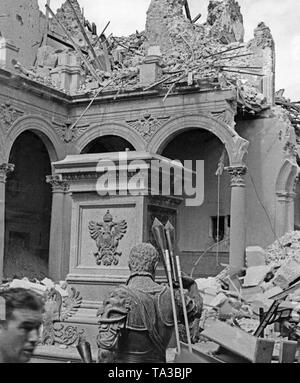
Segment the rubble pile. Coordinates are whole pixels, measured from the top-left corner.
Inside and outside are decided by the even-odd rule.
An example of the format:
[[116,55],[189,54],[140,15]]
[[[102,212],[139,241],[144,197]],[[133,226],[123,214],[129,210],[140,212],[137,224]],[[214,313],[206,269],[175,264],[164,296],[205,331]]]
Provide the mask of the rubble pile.
[[[77,0],[71,0],[72,9],[67,0],[57,11],[55,18],[50,18],[48,38],[40,44],[34,65],[30,67],[16,61],[15,66],[19,73],[33,80],[71,95],[81,94],[94,95],[104,86],[107,92],[119,93],[141,89],[165,89],[168,94],[179,86],[196,86],[207,89],[227,89],[232,88],[238,90],[238,104],[257,113],[268,105],[258,86],[260,78],[255,76],[259,69],[250,67],[256,63],[254,57],[261,47],[261,36],[257,31],[257,35],[249,45],[243,43],[244,32],[242,15],[238,4],[235,0],[209,1],[207,21],[202,24],[193,23],[184,13],[184,0],[152,0],[148,9],[145,31],[122,37],[102,34],[98,37],[96,26],[85,19]],[[155,81],[147,85],[141,83],[141,69],[149,57],[151,48],[156,48],[159,68]],[[73,41],[81,50],[82,56],[74,51]],[[67,29],[67,34],[73,39],[72,43],[62,28]],[[85,63],[82,55],[87,59],[89,67]],[[89,44],[84,35],[88,36]]]
[[300,102],[293,102],[292,103],[290,99],[284,97],[284,89],[280,89],[275,95],[275,103],[283,108],[287,111],[287,114],[294,128],[296,133],[296,137],[298,145],[300,144]]
[[238,4],[235,0],[231,0],[223,1],[214,0],[209,3],[208,10],[208,15],[207,22],[211,27],[211,36],[217,38],[225,44],[229,44],[236,41],[240,42],[244,42],[244,34],[243,17],[240,10],[240,6]]
[[299,255],[300,247],[300,231],[293,231],[287,233],[282,237],[266,248],[266,263],[269,264],[273,263],[274,264],[281,265],[286,259],[296,257]]

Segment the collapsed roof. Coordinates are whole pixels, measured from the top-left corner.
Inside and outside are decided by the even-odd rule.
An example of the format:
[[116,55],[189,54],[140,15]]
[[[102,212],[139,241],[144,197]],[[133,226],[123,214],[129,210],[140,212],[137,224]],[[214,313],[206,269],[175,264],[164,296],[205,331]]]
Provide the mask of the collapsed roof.
[[[232,88],[237,90],[237,101],[242,110],[253,114],[258,113],[272,104],[275,62],[274,43],[270,30],[264,23],[260,23],[254,33],[254,38],[248,43],[244,43],[243,17],[236,0],[209,0],[207,21],[200,24],[191,18],[187,0],[151,0],[147,15],[145,32],[137,32],[125,37],[108,36],[103,32],[97,35],[97,27],[85,19],[77,0],[67,0],[55,14],[49,8],[45,17],[40,11],[36,34],[40,37],[39,42],[35,44],[33,54],[34,60],[31,65],[19,55],[13,66],[20,74],[59,90],[73,95],[84,94],[92,96],[103,89],[118,94],[134,90],[159,89],[167,96],[182,86],[217,89],[225,89]],[[148,58],[156,60],[158,69],[155,80],[146,86],[141,79],[141,68]],[[70,90],[61,79],[60,74],[66,66],[78,74],[76,83]],[[30,4],[37,18],[37,0],[27,0]],[[273,88],[267,93],[263,87],[266,77]],[[5,36],[5,29],[0,23],[0,29],[4,37],[14,37],[10,29],[11,36]]]

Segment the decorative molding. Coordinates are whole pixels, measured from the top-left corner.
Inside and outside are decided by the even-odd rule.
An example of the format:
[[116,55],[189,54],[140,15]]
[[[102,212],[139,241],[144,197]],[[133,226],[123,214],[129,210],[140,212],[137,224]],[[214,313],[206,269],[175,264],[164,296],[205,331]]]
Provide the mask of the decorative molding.
[[221,111],[212,111],[210,112],[212,117],[226,124],[232,129],[234,130],[236,124],[234,118],[234,113],[231,111],[227,109],[225,109]]
[[119,242],[123,237],[126,233],[127,229],[127,223],[124,219],[118,222],[114,222],[109,209],[103,218],[103,222],[95,223],[97,222],[91,221],[89,224],[89,229],[91,238],[95,240],[97,245],[98,251],[94,253],[96,260],[97,265],[112,266],[112,265],[116,266],[119,262],[119,258],[122,254],[122,252],[117,251],[117,249]]
[[75,343],[83,333],[83,331],[79,331],[77,327],[62,323],[76,314],[82,303],[82,298],[79,293],[74,287],[69,287],[66,283],[62,288],[68,293],[64,296],[54,287],[53,287],[46,291],[45,298],[45,305],[44,303],[45,310],[43,324],[43,330],[41,339],[41,343],[45,345],[54,345],[55,343],[62,344],[69,346]]
[[145,141],[149,143],[158,130],[162,127],[162,125],[170,119],[170,116],[160,117],[156,117],[149,113],[145,113],[141,118],[133,120],[126,121],[126,122],[129,126],[133,128],[142,136]]
[[244,177],[247,172],[247,167],[245,166],[231,166],[225,168],[231,176],[231,187],[245,187],[245,182]]
[[47,183],[51,184],[53,193],[54,192],[68,192],[68,191],[70,187],[69,183],[64,179],[62,179],[62,175],[48,175],[50,176],[46,176],[46,183]]
[[12,125],[18,118],[23,116],[24,112],[20,110],[16,109],[11,105],[11,101],[9,100],[0,106],[0,125],[3,129],[3,130],[7,132]]
[[171,197],[163,196],[159,195],[161,196],[149,196],[148,199],[148,204],[150,205],[163,207],[168,208],[177,209],[184,199],[185,198],[179,197]]
[[52,118],[52,122],[54,126],[55,131],[57,132],[63,142],[68,143],[73,142],[76,140],[86,131],[89,126],[89,124],[85,124],[77,125],[71,129],[71,128],[73,124],[70,120],[66,120],[65,122],[59,122],[53,119]]

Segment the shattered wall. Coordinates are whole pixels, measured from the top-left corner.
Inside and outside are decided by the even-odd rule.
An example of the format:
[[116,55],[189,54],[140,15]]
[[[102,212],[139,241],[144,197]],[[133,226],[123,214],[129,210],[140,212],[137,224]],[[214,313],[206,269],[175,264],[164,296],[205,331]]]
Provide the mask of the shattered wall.
[[208,9],[207,23],[211,28],[210,35],[225,44],[229,44],[235,42],[244,42],[244,34],[243,17],[241,13],[239,4],[234,0],[219,1],[217,0],[212,0],[209,2]]
[[19,48],[19,57],[22,57],[22,64],[26,66],[32,66],[34,63],[38,47],[40,46],[44,30],[44,17],[40,11],[37,0],[23,0],[3,1],[0,1],[0,32],[3,37],[12,41],[17,48]]

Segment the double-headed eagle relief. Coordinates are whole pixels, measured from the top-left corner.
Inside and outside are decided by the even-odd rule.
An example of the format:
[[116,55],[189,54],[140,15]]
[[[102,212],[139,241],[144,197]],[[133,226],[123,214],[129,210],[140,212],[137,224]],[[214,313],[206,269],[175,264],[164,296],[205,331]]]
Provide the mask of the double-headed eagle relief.
[[109,266],[113,265],[116,266],[119,262],[119,258],[123,252],[118,252],[117,249],[119,242],[123,237],[127,230],[127,223],[124,219],[118,222],[114,222],[109,210],[108,210],[103,218],[103,222],[99,222],[97,223],[92,220],[89,224],[89,229],[91,238],[95,240],[97,245],[98,251],[93,253],[96,258],[97,265]]

